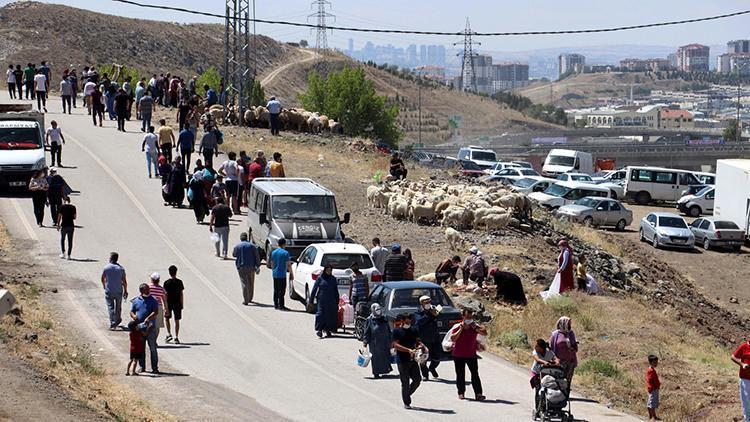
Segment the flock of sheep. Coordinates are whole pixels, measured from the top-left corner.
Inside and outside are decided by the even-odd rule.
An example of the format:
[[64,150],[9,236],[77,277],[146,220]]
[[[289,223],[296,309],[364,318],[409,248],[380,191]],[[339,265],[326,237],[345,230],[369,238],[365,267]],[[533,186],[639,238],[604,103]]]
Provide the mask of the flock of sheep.
[[[340,122],[335,121],[327,116],[314,112],[310,112],[300,108],[282,109],[279,116],[279,120],[282,130],[294,130],[298,132],[316,133],[327,132],[335,134],[343,134],[343,128]],[[257,107],[251,107],[245,111],[244,116],[245,124],[251,127],[270,128],[270,113],[266,107],[259,106]],[[215,121],[219,122],[224,121],[224,107],[220,105],[213,105],[208,109]],[[232,124],[239,124],[239,114],[231,108],[227,116],[227,121]]]
[[402,180],[387,182],[381,185],[372,185],[367,187],[367,200],[369,205],[384,209],[385,213],[395,219],[408,220],[415,223],[440,224],[446,228],[446,237],[453,249],[463,242],[458,230],[485,227],[489,230],[503,229],[509,225],[531,218],[532,208],[532,201],[524,195],[495,186],[490,186],[438,183],[434,182]]

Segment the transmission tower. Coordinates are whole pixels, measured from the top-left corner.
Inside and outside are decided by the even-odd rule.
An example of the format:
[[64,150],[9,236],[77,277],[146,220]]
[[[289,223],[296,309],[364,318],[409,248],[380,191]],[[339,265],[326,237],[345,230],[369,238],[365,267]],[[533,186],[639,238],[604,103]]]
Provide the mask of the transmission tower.
[[317,22],[316,33],[316,43],[315,47],[316,51],[316,59],[319,65],[328,48],[327,41],[327,28],[326,19],[331,18],[335,20],[335,15],[327,12],[327,8],[331,8],[332,4],[326,0],[317,0],[312,2],[312,6],[313,8],[317,6],[317,12],[309,15],[307,19],[316,18]]
[[226,0],[225,31],[225,51],[224,74],[225,90],[224,121],[230,120],[230,109],[239,113],[239,124],[244,124],[244,113],[248,106],[248,98],[250,94],[252,69],[250,57],[251,50],[250,37],[252,29],[250,25],[250,0]]
[[463,42],[458,42],[453,44],[454,46],[463,44],[463,50],[456,55],[458,56],[462,56],[462,67],[460,79],[460,89],[464,91],[472,90],[477,93],[476,73],[474,67],[474,58],[476,55],[473,51],[473,45],[481,45],[481,43],[472,40],[473,31],[471,29],[469,19],[467,16],[466,21],[466,26],[464,32],[464,38]]

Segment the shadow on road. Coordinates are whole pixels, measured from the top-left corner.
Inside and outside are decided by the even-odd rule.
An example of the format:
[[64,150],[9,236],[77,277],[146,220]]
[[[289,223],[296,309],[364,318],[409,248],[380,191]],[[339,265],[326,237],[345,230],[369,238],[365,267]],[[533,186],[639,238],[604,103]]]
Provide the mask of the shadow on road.
[[209,343],[198,342],[188,343],[182,342],[178,344],[163,344],[158,346],[158,349],[189,349],[193,347],[194,346],[208,346],[212,345]]
[[479,403],[494,404],[515,405],[519,403],[518,402],[510,401],[499,399],[486,399],[482,401],[478,401],[475,399],[471,399],[467,398],[468,401],[477,402]]
[[96,259],[86,258],[72,258],[71,256],[70,261],[88,263],[93,263],[100,262],[100,261]]
[[414,411],[427,413],[444,414],[455,414],[455,411],[450,409],[435,409],[412,406],[411,410]]
[[247,303],[249,304],[245,306],[252,306],[262,308],[272,308],[273,306],[273,305],[256,302],[252,301],[254,302]]
[[596,400],[588,398],[578,397],[580,398],[571,397],[570,400],[571,402],[575,402],[590,403],[599,404],[600,402]]

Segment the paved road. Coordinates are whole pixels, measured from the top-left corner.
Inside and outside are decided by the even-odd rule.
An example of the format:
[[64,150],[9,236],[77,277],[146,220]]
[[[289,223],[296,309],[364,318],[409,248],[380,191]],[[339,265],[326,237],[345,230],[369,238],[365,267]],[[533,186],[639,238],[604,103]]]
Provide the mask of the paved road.
[[[121,261],[128,271],[131,295],[136,294],[136,286],[155,270],[166,275],[168,265],[177,264],[186,286],[182,347],[168,346],[159,350],[163,369],[190,377],[164,377],[157,379],[127,379],[128,383],[148,397],[154,391],[173,396],[166,409],[188,419],[240,419],[252,414],[269,421],[282,418],[297,420],[370,420],[390,418],[394,420],[497,420],[510,421],[529,420],[532,400],[527,371],[485,352],[479,366],[488,402],[457,401],[451,363],[443,363],[438,370],[444,379],[424,383],[414,396],[414,411],[401,408],[398,379],[371,380],[369,369],[358,368],[354,362],[358,343],[346,334],[321,341],[314,336],[312,316],[305,313],[301,304],[288,301],[289,313],[273,310],[270,272],[264,269],[256,283],[256,299],[262,304],[246,307],[241,304],[242,296],[233,263],[215,258],[207,227],[196,224],[191,210],[163,207],[158,179],[148,179],[140,147],[142,135],[133,121],[128,124],[129,133],[116,132],[114,122],[106,122],[104,128],[95,127],[80,108],[71,116],[59,114],[59,99],[52,99],[47,119],[57,119],[66,138],[61,173],[78,193],[72,198],[79,211],[72,262],[58,259],[58,233],[52,229],[34,227],[31,199],[0,199],[0,215],[14,236],[39,241],[35,251],[41,260],[49,261],[71,280],[65,295],[75,309],[81,329],[94,336],[104,353],[117,356],[118,362],[125,362],[126,334],[107,331],[106,313],[98,278],[110,250],[120,251]],[[635,419],[590,402],[575,401],[572,408],[577,418],[592,421],[622,421]],[[235,243],[244,224],[241,217],[232,221],[231,241]]]

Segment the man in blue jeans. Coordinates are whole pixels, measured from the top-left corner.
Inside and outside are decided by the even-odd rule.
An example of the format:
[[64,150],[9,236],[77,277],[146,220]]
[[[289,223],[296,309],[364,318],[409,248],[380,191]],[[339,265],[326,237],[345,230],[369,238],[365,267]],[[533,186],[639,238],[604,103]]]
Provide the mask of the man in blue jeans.
[[278,240],[278,247],[271,254],[270,259],[267,259],[267,266],[272,269],[272,275],[274,287],[273,300],[275,309],[280,310],[288,310],[284,304],[284,299],[288,273],[290,282],[294,280],[294,276],[292,270],[292,265],[289,252],[285,249],[286,241],[284,238]]
[[111,252],[109,262],[102,271],[101,280],[105,295],[105,300],[108,308],[110,325],[110,330],[114,330],[122,323],[121,312],[122,299],[127,299],[127,281],[125,269],[118,263],[119,255],[117,252]]
[[[150,295],[150,287],[144,283],[139,286],[140,296],[133,300],[130,315],[133,321],[137,323],[138,328],[147,333],[145,341],[149,349],[152,373],[159,374],[158,365],[158,356],[156,339],[158,334],[158,330],[156,326],[156,319],[158,314],[159,304],[155,297]],[[142,354],[139,362],[140,372],[145,372],[145,354]]]

